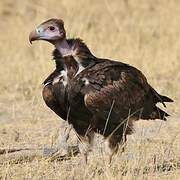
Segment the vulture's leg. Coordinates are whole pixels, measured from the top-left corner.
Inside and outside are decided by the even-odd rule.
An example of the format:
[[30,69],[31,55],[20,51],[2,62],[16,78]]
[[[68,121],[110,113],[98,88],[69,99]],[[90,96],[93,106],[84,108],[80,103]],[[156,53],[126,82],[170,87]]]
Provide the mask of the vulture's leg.
[[88,154],[92,149],[94,137],[94,132],[92,131],[88,132],[85,136],[79,136],[79,149],[81,153],[83,156],[84,163],[87,164],[87,160]]
[[122,146],[121,152],[124,152],[124,147],[126,140],[127,140],[126,135],[111,135],[111,136],[106,138],[105,141],[105,151],[106,153],[109,157],[109,163],[111,163],[113,155],[116,154],[119,148],[119,146]]
[[56,147],[51,149],[47,148],[44,149],[44,154],[45,156],[50,155],[54,155],[52,154],[58,153],[62,156],[63,156],[68,154],[68,150],[67,141],[68,141],[70,132],[72,128],[72,125],[68,124],[68,122],[66,121],[64,121],[60,128],[62,130],[58,131],[61,133],[58,136],[57,141],[58,143]]
[[67,142],[69,138],[70,131],[72,130],[72,126],[70,123],[69,125],[67,121],[64,121],[61,127],[59,127],[63,130],[61,132],[60,130],[60,135],[58,137],[58,144],[56,148],[56,152],[60,152],[61,155],[65,155],[68,154],[68,149]]
[[122,124],[122,126],[120,123],[120,127],[117,126],[113,132],[107,137],[106,136],[105,143],[105,150],[106,152],[109,156],[109,163],[111,163],[113,155],[117,153],[119,146],[121,146],[121,152],[124,152],[126,144],[127,139],[127,135],[133,133],[133,123],[135,119],[136,118],[129,118],[129,119]]

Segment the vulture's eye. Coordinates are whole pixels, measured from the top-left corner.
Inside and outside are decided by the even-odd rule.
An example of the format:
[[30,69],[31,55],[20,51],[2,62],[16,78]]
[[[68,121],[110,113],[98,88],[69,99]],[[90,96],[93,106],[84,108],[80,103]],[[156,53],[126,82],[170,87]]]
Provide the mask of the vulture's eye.
[[54,26],[50,26],[49,28],[52,32],[53,30],[54,32],[55,28]]

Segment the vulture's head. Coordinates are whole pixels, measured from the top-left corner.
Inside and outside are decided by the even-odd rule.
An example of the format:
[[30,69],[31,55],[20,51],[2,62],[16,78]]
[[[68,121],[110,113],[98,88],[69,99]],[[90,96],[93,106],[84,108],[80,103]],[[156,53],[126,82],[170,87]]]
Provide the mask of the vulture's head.
[[30,43],[32,43],[32,41],[39,40],[44,40],[52,43],[53,44],[64,39],[65,39],[66,35],[65,29],[64,28],[64,24],[63,20],[59,19],[50,19],[42,23],[38,26],[30,33],[29,38]]

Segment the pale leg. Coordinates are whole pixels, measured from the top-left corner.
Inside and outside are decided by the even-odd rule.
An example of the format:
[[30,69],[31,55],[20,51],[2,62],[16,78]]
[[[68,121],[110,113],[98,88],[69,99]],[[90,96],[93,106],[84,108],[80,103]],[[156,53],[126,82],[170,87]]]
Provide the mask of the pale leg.
[[67,142],[68,141],[70,132],[72,128],[72,125],[68,124],[68,122],[66,121],[64,121],[60,128],[62,130],[58,131],[60,132],[58,137],[57,140],[58,143],[56,147],[54,148],[48,149],[50,148],[44,148],[44,152],[43,153],[45,156],[50,155],[54,155],[52,154],[58,153],[63,156],[67,154],[68,153],[68,149]]
[[79,136],[79,149],[81,153],[83,156],[83,160],[86,165],[87,163],[87,161],[88,153],[92,150],[94,137],[94,132],[93,131],[89,132],[86,136]]
[[67,142],[69,138],[70,131],[72,130],[72,126],[70,123],[69,125],[67,121],[65,121],[61,128],[62,128],[62,132],[61,130],[59,137],[58,138],[58,143],[56,147],[56,152],[58,152],[62,155],[66,155],[68,152],[68,147]]

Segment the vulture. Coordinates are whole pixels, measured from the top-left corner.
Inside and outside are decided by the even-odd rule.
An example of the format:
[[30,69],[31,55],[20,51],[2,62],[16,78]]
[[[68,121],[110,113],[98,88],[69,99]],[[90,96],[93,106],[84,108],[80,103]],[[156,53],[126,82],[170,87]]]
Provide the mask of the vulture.
[[53,53],[56,64],[56,70],[44,81],[43,97],[48,107],[49,107],[59,116],[63,119],[68,121],[69,125],[71,125],[76,133],[81,143],[80,142],[79,148],[85,159],[87,162],[87,156],[93,144],[94,134],[97,133],[101,134],[105,140],[105,150],[109,156],[109,161],[111,161],[112,157],[117,151],[119,146],[126,142],[128,135],[133,133],[133,123],[139,119],[146,120],[152,120],[159,119],[165,121],[169,115],[163,110],[158,107],[156,103],[162,103],[164,107],[166,107],[165,102],[174,102],[171,98],[160,94],[148,83],[146,78],[141,71],[136,68],[125,63],[108,59],[99,58],[93,55],[85,43],[80,39],[67,39],[63,20],[59,19],[49,19],[36,27],[36,29],[30,33],[29,38],[30,42],[37,40],[44,40],[49,42],[55,46],[55,49]]

